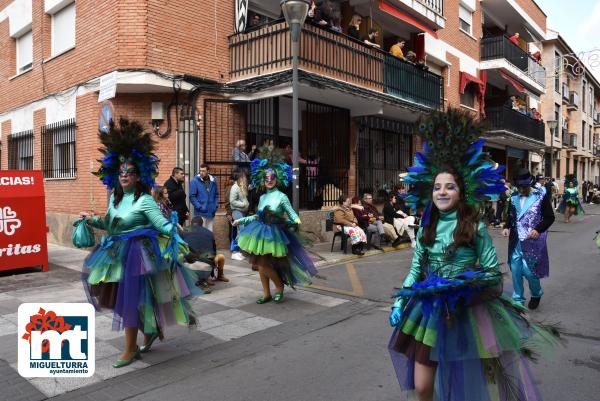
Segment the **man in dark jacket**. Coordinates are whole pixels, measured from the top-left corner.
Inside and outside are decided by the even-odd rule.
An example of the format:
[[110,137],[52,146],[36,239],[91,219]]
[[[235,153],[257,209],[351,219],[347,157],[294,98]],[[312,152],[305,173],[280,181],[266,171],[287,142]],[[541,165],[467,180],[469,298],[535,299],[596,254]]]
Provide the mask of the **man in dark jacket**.
[[[190,230],[183,233],[182,238],[188,245],[190,249],[190,253],[185,258],[188,263],[200,262],[205,263],[212,268],[211,276],[214,277],[214,269],[218,270],[216,280],[225,282],[229,282],[228,278],[224,276],[224,269],[225,257],[221,254],[217,254],[216,244],[213,233],[207,229],[203,227],[203,219],[200,217],[194,217],[191,222]],[[210,285],[214,285],[214,280],[208,279],[207,282]],[[202,283],[196,283],[199,285]]]
[[525,301],[524,295],[523,276],[527,279],[531,295],[528,305],[529,309],[536,309],[540,302],[543,291],[540,283],[540,279],[549,275],[549,259],[546,241],[549,227],[553,224],[555,218],[551,202],[551,196],[542,185],[534,187],[534,178],[526,168],[520,168],[513,183],[519,190],[511,195],[508,217],[503,232],[503,236],[509,236],[508,255],[508,261],[511,271],[514,291],[512,296],[515,301],[524,305]]
[[172,171],[172,176],[164,183],[164,187],[166,187],[168,192],[168,196],[174,210],[177,212],[180,226],[184,226],[185,222],[189,217],[189,210],[187,204],[187,197],[184,186],[185,176],[184,170],[179,167],[175,167]]

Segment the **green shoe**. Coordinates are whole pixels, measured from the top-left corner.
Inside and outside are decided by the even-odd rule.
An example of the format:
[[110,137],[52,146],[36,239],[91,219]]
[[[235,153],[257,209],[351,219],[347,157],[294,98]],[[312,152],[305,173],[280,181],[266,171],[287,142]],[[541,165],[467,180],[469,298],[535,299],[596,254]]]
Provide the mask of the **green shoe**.
[[141,359],[140,349],[139,346],[133,356],[129,359],[126,360],[118,359],[113,365],[114,368],[119,368],[127,366],[134,362],[137,359]]
[[260,304],[264,304],[271,301],[272,299],[272,297],[270,296],[266,297],[263,297],[257,300],[256,303],[260,305]]
[[149,352],[154,341],[158,338],[159,338],[159,334],[157,333],[153,333],[150,338],[147,344],[140,346],[139,349],[140,353],[144,353]]
[[283,289],[282,291],[275,294],[273,298],[274,302],[276,303],[280,303],[283,299]]

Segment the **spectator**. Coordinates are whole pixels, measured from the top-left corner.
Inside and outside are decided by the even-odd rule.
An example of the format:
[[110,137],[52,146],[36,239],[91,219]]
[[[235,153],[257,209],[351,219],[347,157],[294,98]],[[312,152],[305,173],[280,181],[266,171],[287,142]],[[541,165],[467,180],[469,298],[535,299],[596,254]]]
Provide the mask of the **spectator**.
[[[381,235],[383,232],[383,228],[380,233],[378,226],[374,224],[376,220],[371,218],[361,203],[360,198],[357,196],[352,198],[352,202],[351,206],[353,213],[358,221],[358,225],[366,232],[370,234],[370,239],[367,245],[367,249],[372,248],[379,250],[382,250],[381,246]],[[377,237],[377,243],[375,244],[372,238],[375,234]],[[369,194],[365,194],[365,196],[370,196]]]
[[170,221],[171,215],[173,208],[168,196],[168,191],[166,187],[161,186],[157,185],[156,187],[152,189],[152,195],[160,210],[163,215],[166,219]]
[[185,178],[185,174],[183,169],[179,167],[175,167],[172,171],[172,176],[164,183],[164,187],[167,188],[168,193],[168,197],[172,205],[172,207],[178,214],[179,225],[184,226],[186,221],[189,217],[189,211],[186,200],[187,198],[184,186]]
[[536,51],[533,55],[534,60],[541,64],[541,53],[540,51]]
[[362,202],[364,208],[370,219],[370,224],[376,225],[378,232],[383,240],[388,242],[391,241],[395,243],[398,237],[398,235],[395,230],[393,226],[384,222],[384,216],[380,214],[376,207],[373,204],[373,198],[371,194],[364,194]]
[[587,203],[592,203],[592,201],[594,193],[594,186],[592,182],[590,181],[588,181],[588,188],[587,199]]
[[194,207],[194,217],[199,216],[203,218],[203,226],[212,232],[213,226],[214,217],[218,208],[219,198],[218,186],[215,177],[208,173],[209,169],[208,164],[201,164],[199,174],[193,178],[190,184],[190,201]]
[[249,157],[245,152],[246,145],[245,140],[241,139],[236,142],[236,146],[234,147],[232,151],[232,155],[233,161],[240,163],[248,163],[251,161]]
[[315,24],[322,26],[326,26],[329,24],[326,18],[325,7],[325,3],[321,7],[317,7],[316,1],[312,0],[308,11],[307,18]]
[[357,40],[359,40],[360,35],[359,37],[360,26],[362,19],[359,15],[355,14],[354,14],[349,24],[347,32],[348,36]]
[[[183,233],[182,237],[188,245],[190,249],[190,253],[185,258],[187,263],[194,263],[199,262],[206,263],[211,269],[210,277],[214,277],[214,270],[217,269],[217,274],[216,281],[229,282],[229,280],[224,274],[224,269],[225,259],[224,255],[217,253],[216,243],[212,232],[204,227],[205,225],[201,216],[195,216],[192,220],[190,230]],[[201,279],[195,284],[206,288],[206,285],[214,285],[214,280],[209,278],[205,280]]]
[[540,120],[541,119],[541,115],[540,114],[537,110],[536,108],[532,108],[531,111],[531,117],[536,120]]
[[406,231],[411,243],[411,247],[414,248],[416,244],[414,231],[415,223],[415,218],[402,210],[396,208],[397,200],[397,196],[393,193],[389,195],[389,200],[385,205],[383,210],[385,223],[392,225],[398,233],[398,238],[393,245],[396,245],[400,243],[401,237]]
[[415,54],[413,51],[409,51],[406,56],[405,60],[410,62],[414,64],[418,63],[417,62],[416,52]]
[[334,226],[333,228],[335,232],[342,230],[345,234],[349,236],[352,246],[352,253],[358,255],[364,255],[364,248],[367,242],[367,238],[365,232],[360,227],[351,207],[351,199],[345,195],[341,195],[339,199],[339,206],[334,211]]
[[238,169],[230,174],[228,183],[225,188],[224,197],[224,206],[226,213],[226,218],[229,224],[229,232],[230,248],[232,248],[236,237],[237,237],[237,227],[232,225],[233,222],[232,211],[230,203],[230,195],[231,189],[237,179],[239,173]]
[[[246,216],[249,208],[247,179],[245,173],[240,171],[236,177],[236,180],[231,189],[229,196],[229,201],[232,217],[234,221]],[[230,249],[232,253],[232,259],[239,260],[244,260],[244,257],[240,251],[236,240],[237,234],[232,240]]]
[[395,44],[391,46],[390,51],[391,55],[400,59],[405,59],[403,51],[403,49],[405,45],[405,41],[399,37],[398,37]]
[[520,34],[517,32],[508,39],[517,46],[520,46],[519,40]]
[[340,33],[342,32],[341,23],[341,19],[339,15],[337,13],[333,18],[332,16],[330,29],[333,31]]
[[363,38],[363,42],[373,47],[380,48],[379,44],[377,44],[377,40],[379,36],[379,31],[374,28],[370,28],[367,36]]

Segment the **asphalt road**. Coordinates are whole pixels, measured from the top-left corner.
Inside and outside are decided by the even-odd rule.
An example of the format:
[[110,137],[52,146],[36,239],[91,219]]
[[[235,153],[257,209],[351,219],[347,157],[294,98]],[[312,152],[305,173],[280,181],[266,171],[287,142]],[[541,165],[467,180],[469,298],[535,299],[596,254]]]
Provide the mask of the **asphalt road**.
[[[207,351],[186,355],[101,384],[118,393],[119,389],[137,385],[135,400],[284,400],[288,401],[303,400],[403,400],[386,348],[391,331],[387,319],[393,287],[400,285],[411,261],[411,249],[377,255],[323,268],[320,272],[328,278],[317,282],[314,291],[352,301],[307,317],[217,346]],[[599,250],[593,242],[594,232],[600,228],[600,206],[590,206],[586,216],[573,218],[571,224],[564,224],[558,215],[549,237],[550,277],[542,281],[545,292],[539,309],[530,313],[538,320],[561,323],[567,333],[567,345],[532,367],[545,401],[586,401],[599,400],[597,383],[600,372],[600,281]],[[507,239],[500,237],[500,230],[490,230],[501,261],[506,261]],[[511,291],[510,275],[506,276],[505,291]],[[68,393],[64,399],[74,399],[83,394]],[[152,382],[149,377],[161,378],[160,384]],[[94,400],[93,393],[86,396]]]

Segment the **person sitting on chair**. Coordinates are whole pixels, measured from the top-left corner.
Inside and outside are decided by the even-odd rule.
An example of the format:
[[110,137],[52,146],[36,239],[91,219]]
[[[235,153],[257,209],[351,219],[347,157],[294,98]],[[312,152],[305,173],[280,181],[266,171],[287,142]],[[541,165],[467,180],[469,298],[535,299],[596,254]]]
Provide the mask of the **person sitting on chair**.
[[355,216],[351,207],[351,199],[346,195],[341,195],[339,199],[339,206],[334,211],[334,232],[341,231],[349,237],[352,245],[352,253],[358,255],[364,255],[364,249],[367,242],[367,238],[365,232],[359,227],[357,218]]

